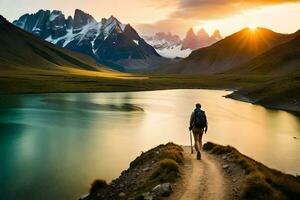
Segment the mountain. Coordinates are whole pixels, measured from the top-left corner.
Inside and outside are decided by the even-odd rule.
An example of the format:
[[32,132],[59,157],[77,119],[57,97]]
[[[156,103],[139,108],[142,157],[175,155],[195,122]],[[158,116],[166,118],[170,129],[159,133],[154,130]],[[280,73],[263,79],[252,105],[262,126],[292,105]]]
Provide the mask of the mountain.
[[222,37],[220,31],[219,30],[215,30],[213,34],[210,36],[211,42],[212,43],[214,43],[224,38]]
[[192,28],[190,28],[187,32],[185,37],[182,42],[182,49],[188,49],[188,48],[193,50],[197,48],[197,37]]
[[297,37],[288,42],[277,46],[260,55],[240,66],[226,72],[226,74],[232,74],[242,76],[246,74],[255,75],[255,77],[262,77],[262,75],[268,75],[264,77],[272,77],[264,83],[256,84],[243,88],[228,95],[228,97],[253,103],[262,105],[271,108],[281,109],[291,111],[300,114],[300,92],[299,94],[300,86],[300,37],[299,33],[292,35]]
[[209,46],[210,41],[210,37],[206,31],[203,28],[199,30],[197,34],[197,42],[196,40],[197,48],[195,49],[207,46]]
[[274,47],[266,52],[243,64],[239,66],[228,71],[227,73],[234,74],[232,73],[245,74],[271,75],[279,75],[296,74],[300,74],[300,33],[297,37],[297,33],[296,37],[290,41]]
[[174,64],[165,66],[160,68],[159,71],[163,72],[172,73],[192,74],[196,73],[201,74],[210,74],[221,73],[228,70],[238,66],[244,63],[249,61],[255,57],[278,45],[286,42],[294,38],[296,34],[285,34],[277,33],[267,29],[263,28],[258,28],[254,30],[246,28],[238,32],[231,35],[208,47],[203,48],[193,51],[190,56]]
[[62,48],[42,40],[37,37],[18,28],[13,25],[0,15],[0,43],[3,48],[0,48],[0,69],[3,73],[4,70],[13,70],[11,71],[19,70],[30,71],[31,69],[46,70],[52,71],[50,70],[62,71],[67,68],[70,69],[76,69],[98,71],[108,71],[108,69],[97,65],[94,59],[84,55]]
[[209,34],[203,28],[198,31],[196,35],[192,27],[187,32],[185,37],[182,41],[182,49],[190,49],[194,50],[200,48],[209,46],[218,41],[222,39],[222,37],[219,30],[215,30],[213,34],[210,37]]
[[191,49],[182,49],[182,45],[181,42],[182,42],[179,36],[175,34],[174,35],[169,32],[167,33],[163,32],[159,32],[152,36],[143,36],[143,37],[147,43],[154,47],[158,54],[159,54],[164,57],[169,58],[184,58],[188,56],[191,52]]
[[164,61],[155,50],[155,49],[144,41],[133,28],[130,24],[123,24],[114,17],[112,16],[107,19],[103,18],[99,23],[90,15],[78,9],[76,9],[73,17],[70,16],[66,18],[61,11],[54,10],[51,12],[48,10],[40,10],[34,14],[26,14],[13,22],[13,24],[29,32],[34,34],[47,41],[62,47],[88,55],[96,59],[98,63],[107,65],[119,70],[128,71],[144,69],[163,61]]

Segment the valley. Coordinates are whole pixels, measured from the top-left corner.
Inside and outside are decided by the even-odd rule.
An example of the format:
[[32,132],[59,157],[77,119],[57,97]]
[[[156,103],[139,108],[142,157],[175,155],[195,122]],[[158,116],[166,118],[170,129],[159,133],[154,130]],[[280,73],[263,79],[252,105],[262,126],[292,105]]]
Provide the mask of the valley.
[[[161,90],[166,89],[190,89],[199,88],[222,89],[230,89],[239,90],[228,96],[235,99],[244,100],[254,103],[276,108],[292,111],[299,112],[299,97],[297,91],[299,87],[298,65],[299,57],[297,57],[299,37],[292,40],[292,35],[279,35],[275,38],[285,38],[288,42],[273,48],[241,66],[229,70],[228,72],[216,74],[182,74],[157,72],[131,73],[120,72],[98,64],[93,58],[86,55],[74,52],[46,42],[36,37],[13,26],[2,17],[1,22],[0,41],[7,47],[0,50],[0,67],[1,71],[0,80],[0,92],[13,94],[18,93],[96,92],[129,91]],[[278,67],[266,70],[265,65],[269,66],[272,65]],[[181,63],[194,55],[188,57],[177,63]],[[290,66],[285,68],[280,67],[283,65]],[[276,60],[272,59],[276,55]]]

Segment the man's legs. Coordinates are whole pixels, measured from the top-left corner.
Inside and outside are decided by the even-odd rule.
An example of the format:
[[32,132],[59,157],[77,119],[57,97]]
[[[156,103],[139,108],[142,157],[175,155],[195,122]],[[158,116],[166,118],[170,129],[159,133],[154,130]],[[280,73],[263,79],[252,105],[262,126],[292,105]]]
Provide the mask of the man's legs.
[[193,131],[194,142],[194,146],[197,152],[201,151],[200,150],[199,138],[199,134],[200,133],[196,132]]
[[202,131],[198,134],[199,140],[198,138],[199,144],[199,150],[203,149],[202,148],[202,139],[203,133],[203,129],[200,130]]

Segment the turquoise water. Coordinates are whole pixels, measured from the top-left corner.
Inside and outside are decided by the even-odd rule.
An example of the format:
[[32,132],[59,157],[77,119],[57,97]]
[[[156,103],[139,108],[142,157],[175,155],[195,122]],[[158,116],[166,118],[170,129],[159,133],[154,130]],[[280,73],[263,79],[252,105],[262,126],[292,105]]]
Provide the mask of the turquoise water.
[[48,94],[34,95],[18,95],[0,96],[0,189],[1,199],[60,200],[78,199],[82,195],[88,192],[91,182],[98,177],[109,181],[118,176],[122,170],[126,169],[131,161],[143,151],[162,143],[170,141],[185,145],[189,145],[188,123],[191,112],[196,102],[200,102],[207,114],[209,123],[209,131],[204,137],[204,141],[211,141],[236,147],[243,153],[271,167],[293,174],[300,174],[300,140],[292,137],[300,138],[300,118],[283,111],[268,110],[262,107],[221,97],[231,92],[212,90],[167,90],[163,91],[113,93]]

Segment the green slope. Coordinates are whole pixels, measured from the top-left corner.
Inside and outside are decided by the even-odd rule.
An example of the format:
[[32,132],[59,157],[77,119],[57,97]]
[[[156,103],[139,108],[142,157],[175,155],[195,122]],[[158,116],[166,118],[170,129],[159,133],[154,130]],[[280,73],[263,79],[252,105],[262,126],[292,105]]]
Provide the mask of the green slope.
[[262,105],[272,108],[276,108],[293,111],[300,113],[300,40],[300,36],[297,36],[296,38],[288,42],[275,47],[268,51],[258,56],[252,60],[244,64],[225,73],[225,74],[244,77],[246,75],[252,75],[264,77],[265,76],[274,77],[264,83],[242,88],[242,89],[228,96],[235,99],[243,100]]
[[248,62],[240,66],[228,71],[227,73],[232,74],[246,74],[269,75],[274,75],[278,76],[290,74],[300,73],[300,36],[297,36],[296,38],[288,42],[275,47],[268,51],[260,55]]
[[0,15],[0,46],[1,44],[0,53],[0,70],[9,70],[18,69],[25,70],[25,68],[30,69],[35,68],[41,70],[41,69],[54,70],[61,70],[60,67],[64,67],[88,70],[100,71],[104,70],[104,71],[108,70],[104,67],[99,67],[93,59],[83,55],[58,47],[47,42],[43,41],[36,37],[18,28],[11,24],[4,18]]

